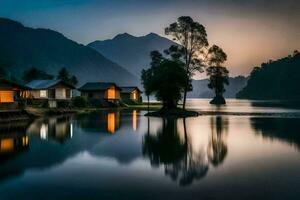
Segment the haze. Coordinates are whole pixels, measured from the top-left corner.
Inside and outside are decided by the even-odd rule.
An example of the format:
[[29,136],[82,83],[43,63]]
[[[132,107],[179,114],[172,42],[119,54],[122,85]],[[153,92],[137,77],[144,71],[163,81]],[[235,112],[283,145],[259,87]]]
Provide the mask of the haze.
[[71,39],[81,43],[86,44],[95,40],[103,40],[112,38],[117,34],[127,32],[133,35],[139,36],[154,32],[164,36],[163,29],[169,24],[175,21],[178,16],[185,15],[189,15],[204,25],[207,29],[210,44],[216,44],[222,47],[228,55],[228,61],[226,64],[230,71],[230,76],[243,75],[248,75],[253,67],[271,59],[276,59],[290,54],[296,49],[300,50],[300,6],[298,0],[274,1],[255,0],[251,1],[233,0],[228,1],[216,0],[166,0],[162,1],[154,0],[149,1],[137,0],[113,0],[29,0],[25,1],[13,0],[1,0],[0,5],[0,16],[10,18],[21,22],[27,26],[53,29],[62,33]]

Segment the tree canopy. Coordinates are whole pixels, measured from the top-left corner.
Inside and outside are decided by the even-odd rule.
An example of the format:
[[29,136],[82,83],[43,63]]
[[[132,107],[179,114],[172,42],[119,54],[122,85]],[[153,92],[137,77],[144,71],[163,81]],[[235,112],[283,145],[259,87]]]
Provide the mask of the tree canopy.
[[163,103],[163,108],[173,108],[177,107],[177,103],[182,97],[182,93],[184,90],[186,82],[188,79],[185,72],[183,63],[171,60],[164,58],[159,52],[155,51],[151,53],[152,60],[150,68],[142,71],[142,83],[144,87],[146,95],[154,94],[159,101],[160,99]]
[[169,25],[165,30],[165,34],[170,36],[180,45],[169,47],[171,48],[165,52],[170,55],[174,59],[181,60],[184,64],[186,76],[188,77],[187,81],[185,85],[184,92],[183,108],[185,108],[187,92],[191,89],[190,85],[192,76],[196,72],[203,72],[204,61],[203,58],[205,48],[209,45],[208,43],[206,30],[204,26],[198,22],[194,21],[191,17],[187,16],[182,16],[177,19],[177,21]]
[[68,71],[64,66],[58,73],[57,79],[60,79],[70,84],[75,86],[76,85],[78,84],[78,80],[76,76],[71,76]]
[[28,70],[24,71],[23,77],[23,81],[26,83],[27,83],[33,80],[42,80],[53,79],[54,77],[54,76],[49,74],[44,71],[38,69],[34,67],[33,67]]

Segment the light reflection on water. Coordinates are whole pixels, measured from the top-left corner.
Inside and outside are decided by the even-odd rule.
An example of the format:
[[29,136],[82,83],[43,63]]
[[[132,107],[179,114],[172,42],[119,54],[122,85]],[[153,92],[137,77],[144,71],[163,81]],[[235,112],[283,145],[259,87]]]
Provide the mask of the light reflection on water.
[[[166,119],[144,117],[145,112],[136,110],[114,110],[75,116],[63,116],[38,119],[32,123],[17,123],[0,126],[0,199],[111,199],[115,198],[142,199],[196,199],[200,197],[212,199],[280,199],[285,198],[296,199],[300,198],[300,192],[297,187],[300,182],[300,118],[293,118],[257,117],[228,115],[224,116],[200,116],[195,118],[179,119],[170,118]],[[246,108],[252,110],[257,108]]]

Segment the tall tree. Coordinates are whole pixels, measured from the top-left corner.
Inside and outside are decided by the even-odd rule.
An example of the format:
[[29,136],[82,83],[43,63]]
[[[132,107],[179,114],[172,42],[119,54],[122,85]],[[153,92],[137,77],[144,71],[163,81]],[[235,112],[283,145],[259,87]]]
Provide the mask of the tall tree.
[[54,77],[54,76],[49,74],[44,71],[38,69],[34,67],[33,67],[28,70],[24,71],[23,76],[23,80],[26,84],[27,83],[33,80],[44,80],[53,79]]
[[213,45],[208,51],[208,62],[209,66],[206,71],[207,71],[207,76],[209,76],[209,81],[208,86],[209,88],[214,90],[215,92],[215,96],[213,100],[209,103],[216,104],[225,104],[225,100],[223,96],[223,94],[225,91],[225,84],[228,85],[229,83],[229,75],[228,77],[229,72],[226,68],[221,65],[227,60],[227,56],[225,52],[219,47],[215,45]]
[[195,72],[203,72],[203,68],[204,50],[208,45],[207,34],[204,26],[199,23],[194,21],[191,17],[187,16],[183,16],[178,18],[176,22],[169,25],[169,27],[165,28],[165,34],[172,36],[174,41],[175,41],[180,45],[176,48],[172,47],[169,51],[172,57],[174,56],[183,61],[185,66],[185,72],[188,78],[185,84],[183,100],[183,109],[185,109],[186,103],[187,92],[191,89],[190,84],[191,86],[191,79]]
[[75,86],[76,85],[78,84],[78,80],[76,76],[71,76],[68,71],[64,66],[58,73],[57,79],[59,79],[65,81],[65,82]]

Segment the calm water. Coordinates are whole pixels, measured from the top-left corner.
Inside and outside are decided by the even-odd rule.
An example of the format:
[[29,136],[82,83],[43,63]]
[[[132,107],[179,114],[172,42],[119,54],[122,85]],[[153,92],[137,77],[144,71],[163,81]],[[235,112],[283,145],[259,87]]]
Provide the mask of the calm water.
[[[85,115],[56,117],[44,119],[39,119],[31,123],[19,123],[0,125],[0,199],[122,199],[300,199],[300,117],[267,117],[251,115],[200,116],[195,118],[175,119],[146,118],[144,111],[133,111],[107,111]],[[221,109],[231,112],[237,112],[242,107],[245,112],[296,112],[300,110],[274,104],[252,103],[248,101],[229,101],[227,106],[217,108],[209,105],[206,100],[191,100],[188,106],[203,110]]]

